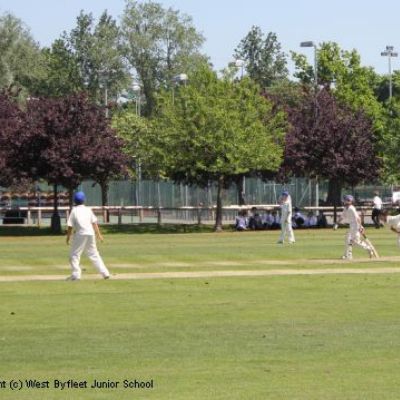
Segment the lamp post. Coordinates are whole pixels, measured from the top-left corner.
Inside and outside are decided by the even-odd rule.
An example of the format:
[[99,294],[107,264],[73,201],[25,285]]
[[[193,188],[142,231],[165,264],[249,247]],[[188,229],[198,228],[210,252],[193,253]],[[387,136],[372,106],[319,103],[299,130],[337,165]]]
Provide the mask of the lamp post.
[[108,110],[108,82],[109,78],[110,70],[106,68],[104,68],[99,71],[99,78],[100,88],[104,89],[104,97],[105,115],[107,119],[109,115]]
[[188,82],[188,78],[187,74],[183,73],[177,75],[172,78],[173,85],[172,87],[173,103],[174,105],[175,95],[175,86],[180,84],[184,84],[186,87],[187,80]]
[[235,67],[240,69],[241,73],[240,74],[242,80],[244,73],[244,69],[245,61],[241,59],[236,59],[233,64],[234,64]]
[[[138,206],[139,206],[141,202],[141,165],[140,161],[137,157],[135,162],[137,182],[135,190],[136,204]],[[136,98],[136,113],[140,118],[141,114],[141,88],[139,83],[138,82],[134,82],[132,86],[132,90],[135,94]]]
[[[242,206],[246,204],[246,177],[243,175],[238,178],[238,181],[236,182],[237,190],[237,195],[238,205]],[[229,66],[238,69],[240,69],[240,80],[242,80],[244,75],[245,60],[241,59],[238,58],[229,63]]]
[[[188,77],[186,73],[182,73],[177,75],[172,79],[173,84],[172,91],[173,96],[172,100],[174,105],[175,97],[175,86],[181,84],[185,85],[186,86],[188,79]],[[184,196],[184,204],[187,208],[188,204],[188,189],[187,185],[185,185]],[[186,210],[185,213],[185,219],[188,219],[188,214]],[[158,184],[158,190],[159,196],[160,198],[159,187],[159,182]]]
[[[315,94],[315,98],[317,98],[318,84],[318,61],[317,46],[315,42],[313,41],[305,41],[300,43],[300,47],[307,48],[313,47],[314,49],[314,80]],[[316,177],[315,190],[315,206],[319,208],[319,188],[318,177]],[[311,180],[310,183],[310,196],[312,199],[311,192]],[[317,211],[317,216],[318,214],[318,209]],[[310,201],[311,203],[311,198]]]
[[135,82],[132,86],[132,90],[136,95],[136,114],[139,116],[141,116],[141,88],[139,84],[140,83]]
[[394,52],[394,46],[389,46],[388,44],[385,51],[381,52],[381,56],[383,56],[388,57],[388,61],[389,79],[389,97],[390,101],[392,97],[392,72],[391,59],[394,57],[398,57],[398,53],[396,52]]
[[314,49],[314,84],[317,90],[318,86],[318,65],[317,52],[317,48],[316,44],[312,41],[305,41],[300,43],[300,47],[313,47]]

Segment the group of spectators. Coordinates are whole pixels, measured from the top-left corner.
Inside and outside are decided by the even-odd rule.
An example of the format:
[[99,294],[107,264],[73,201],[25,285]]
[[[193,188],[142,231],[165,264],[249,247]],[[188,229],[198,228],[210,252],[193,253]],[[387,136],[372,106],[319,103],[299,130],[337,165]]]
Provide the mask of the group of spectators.
[[[237,231],[252,230],[266,230],[281,229],[281,221],[280,213],[276,210],[267,210],[264,212],[259,212],[256,207],[253,207],[249,216],[247,210],[241,210],[236,218],[235,227]],[[318,216],[311,211],[306,214],[301,213],[300,209],[296,207],[292,217],[292,224],[293,228],[322,228],[327,227],[327,221],[324,214],[321,210]]]

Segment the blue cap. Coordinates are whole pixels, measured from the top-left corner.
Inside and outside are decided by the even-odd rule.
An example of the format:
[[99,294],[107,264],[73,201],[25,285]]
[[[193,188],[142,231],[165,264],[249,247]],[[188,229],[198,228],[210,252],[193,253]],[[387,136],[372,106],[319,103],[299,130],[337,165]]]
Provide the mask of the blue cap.
[[345,201],[349,201],[353,202],[354,201],[354,197],[351,195],[345,195],[344,198]]
[[80,191],[79,191],[74,194],[74,202],[79,205],[84,203],[86,199],[84,192]]
[[289,192],[285,190],[285,191],[282,192],[282,196],[289,196]]

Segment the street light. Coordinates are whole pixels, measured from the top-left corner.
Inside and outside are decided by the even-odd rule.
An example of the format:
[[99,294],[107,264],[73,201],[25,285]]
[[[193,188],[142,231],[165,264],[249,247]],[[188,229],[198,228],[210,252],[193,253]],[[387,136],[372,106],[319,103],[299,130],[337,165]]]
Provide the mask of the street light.
[[132,87],[132,91],[136,94],[136,114],[139,116],[141,116],[141,88],[139,84],[140,83],[135,82]]
[[188,82],[188,77],[186,73],[182,73],[177,75],[172,78],[172,81],[174,84],[172,88],[172,101],[174,105],[175,95],[175,86],[180,84],[184,84],[186,87],[187,80]]
[[[136,159],[136,163],[135,161],[136,166],[137,184],[135,190],[136,203],[137,207],[140,204],[141,200],[141,164],[139,159]],[[140,118],[141,114],[141,87],[139,83],[138,82],[134,82],[132,86],[132,90],[135,94],[136,98],[136,113]]]
[[[315,99],[317,99],[318,81],[318,67],[317,48],[316,43],[313,41],[305,41],[300,43],[300,47],[307,48],[313,47],[314,49],[314,77],[315,95]],[[315,190],[315,206],[319,208],[319,188],[318,177],[316,177]],[[311,179],[310,181],[310,203],[312,199],[311,192]],[[318,214],[318,208],[317,210],[317,216]]]
[[243,78],[244,71],[245,61],[241,59],[236,59],[233,64],[236,68],[240,68],[241,74],[241,78]]
[[392,73],[391,58],[394,57],[398,57],[398,53],[393,51],[394,50],[394,46],[386,46],[386,50],[382,52],[381,51],[381,56],[389,57],[388,58],[389,78],[389,99],[393,98],[392,97]]
[[[172,80],[174,84],[172,88],[172,101],[174,105],[175,103],[175,86],[180,84],[184,84],[186,86],[187,80],[188,82],[188,77],[186,73],[181,73],[172,78]],[[185,185],[185,195],[184,193],[185,201],[184,201],[186,208],[188,205],[188,187],[189,186]],[[158,183],[158,187],[159,205],[161,201],[160,198],[160,194],[159,181]],[[185,219],[188,219],[188,213],[189,212],[185,211]]]
[[317,48],[316,44],[312,41],[305,41],[300,43],[300,47],[313,47],[314,49],[314,81],[315,87],[317,90],[318,84],[318,67],[317,52]]
[[99,70],[99,78],[100,88],[104,88],[104,97],[105,115],[107,119],[109,114],[108,111],[108,86],[109,76],[111,71],[107,68],[103,68]]

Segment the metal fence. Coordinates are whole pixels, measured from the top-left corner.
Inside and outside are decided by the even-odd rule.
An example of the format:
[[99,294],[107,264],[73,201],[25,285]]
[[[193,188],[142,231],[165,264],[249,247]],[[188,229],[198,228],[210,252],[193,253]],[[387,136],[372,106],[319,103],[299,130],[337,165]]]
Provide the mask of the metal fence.
[[[196,207],[201,204],[208,208],[216,205],[217,189],[215,185],[211,185],[205,188],[181,185],[166,181],[157,182],[153,181],[112,181],[109,186],[108,199],[108,204],[114,206],[135,206],[172,208],[185,207]],[[318,187],[314,180],[297,178],[284,185],[273,182],[265,182],[259,179],[246,178],[244,188],[246,204],[276,204],[277,200],[283,189],[287,189],[291,193],[293,205],[302,208],[315,205],[317,195],[322,205],[326,199],[328,191],[328,182],[319,182]],[[25,207],[29,205],[52,206],[52,188],[44,184],[36,185],[35,191],[30,195],[6,194],[7,190],[3,189],[3,195],[0,201],[0,206],[15,207]],[[361,202],[372,199],[374,190],[379,190],[381,196],[387,201],[391,197],[392,189],[389,185],[376,185],[372,186],[360,186],[353,188],[345,188],[346,192],[354,194],[357,201]],[[86,180],[80,187],[87,194],[87,204],[91,206],[101,206],[101,191],[99,185]],[[238,192],[235,184],[223,193],[223,205],[238,205]],[[67,199],[64,192],[60,205],[66,205]],[[58,188],[62,193],[66,189]],[[31,195],[36,196],[32,200]]]

